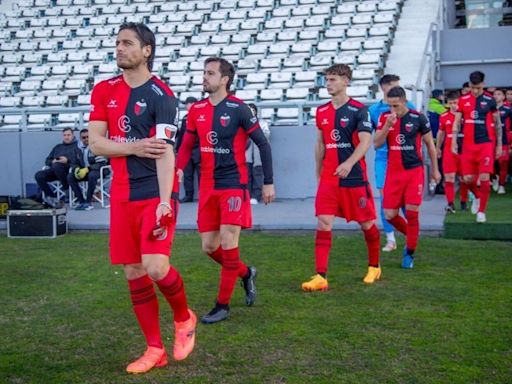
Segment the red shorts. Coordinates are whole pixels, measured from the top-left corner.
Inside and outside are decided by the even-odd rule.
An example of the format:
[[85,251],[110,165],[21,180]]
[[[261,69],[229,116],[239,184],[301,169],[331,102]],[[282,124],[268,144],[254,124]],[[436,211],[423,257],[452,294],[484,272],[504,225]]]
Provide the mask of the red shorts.
[[503,145],[502,148],[502,154],[498,159],[498,161],[509,161],[510,157],[510,147],[507,145]]
[[460,155],[458,154],[454,154],[449,148],[443,152],[442,164],[443,168],[443,173],[447,174],[448,173],[456,173],[461,174],[461,164]]
[[200,233],[206,232],[217,231],[220,229],[220,225],[237,225],[244,229],[252,227],[252,215],[250,201],[250,196],[248,190],[242,189],[225,189],[221,190],[210,189],[199,191],[198,218],[198,229]]
[[148,254],[161,254],[170,256],[172,242],[176,225],[176,219],[178,212],[178,204],[175,199],[170,201],[173,208],[173,223],[168,229],[166,234],[157,239],[151,237],[152,232],[156,224],[156,210],[161,198],[152,198],[147,200],[123,202],[112,201],[110,215],[110,255],[112,264],[134,264],[141,263],[141,255]]
[[384,186],[383,209],[398,209],[407,204],[421,206],[424,187],[424,171],[423,166],[408,170],[396,171],[388,169]]
[[376,219],[375,207],[371,189],[369,185],[357,187],[341,187],[336,184],[333,184],[320,182],[317,192],[315,202],[315,215],[334,215],[340,217],[345,218],[347,222],[354,221],[360,223],[370,221]]
[[462,173],[464,176],[469,175],[477,175],[486,173],[490,174],[494,172],[494,143],[485,143],[481,144],[477,144],[470,146],[463,147],[461,158],[461,163]]

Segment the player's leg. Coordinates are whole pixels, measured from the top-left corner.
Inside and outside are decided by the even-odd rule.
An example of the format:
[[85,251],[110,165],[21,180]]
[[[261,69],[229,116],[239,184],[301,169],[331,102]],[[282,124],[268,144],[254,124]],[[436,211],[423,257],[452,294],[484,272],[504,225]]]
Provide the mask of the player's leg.
[[385,208],[384,211],[385,218],[394,226],[394,228],[404,235],[407,235],[407,222],[403,217],[399,215],[399,209],[389,209]]
[[504,194],[506,193],[505,186],[507,178],[508,173],[510,156],[509,147],[508,145],[503,145],[502,148],[502,155],[499,159],[499,181],[498,194]]
[[375,164],[375,175],[376,187],[379,192],[380,199],[379,200],[379,214],[383,229],[386,235],[386,244],[381,251],[388,252],[392,251],[396,249],[396,240],[393,227],[385,218],[383,204],[384,189],[387,167],[387,158],[379,158],[378,159],[376,155]]
[[371,284],[380,279],[381,275],[381,270],[379,262],[380,236],[379,230],[377,228],[373,219],[369,221],[361,222],[359,223],[363,231],[367,248],[368,254],[368,270],[367,275],[363,278],[364,283]]
[[486,143],[479,146],[480,151],[478,155],[478,177],[480,184],[480,203],[476,219],[477,223],[486,223],[486,218],[485,214],[490,194],[490,175],[493,171],[494,157],[494,145],[491,143]]
[[400,217],[399,211],[403,206],[403,202],[404,196],[408,182],[408,179],[403,175],[390,173],[392,174],[387,175],[384,187],[384,196],[383,200],[384,216],[387,221],[396,229],[403,234],[406,235],[407,231],[407,223],[401,215]]
[[451,213],[455,213],[454,198],[455,200],[455,173],[445,173],[444,178],[445,176],[445,192],[447,203],[447,205],[445,209],[446,211]]
[[463,177],[464,182],[467,186],[468,190],[473,193],[474,197],[471,208],[471,212],[475,215],[478,211],[480,203],[480,192],[477,185],[478,166],[478,162],[475,155],[473,150],[469,149],[464,149],[461,156],[461,169]]
[[419,234],[419,205],[406,204],[407,233],[406,240],[406,246],[404,247],[402,265],[403,268],[409,269],[413,268],[414,260],[414,254],[417,247],[418,240]]

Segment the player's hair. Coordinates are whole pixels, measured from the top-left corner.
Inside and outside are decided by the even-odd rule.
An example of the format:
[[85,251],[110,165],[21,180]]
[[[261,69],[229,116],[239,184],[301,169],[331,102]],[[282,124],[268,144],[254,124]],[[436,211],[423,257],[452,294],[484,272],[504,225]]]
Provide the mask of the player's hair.
[[67,131],[71,131],[73,134],[73,129],[69,127],[67,127],[62,130],[63,133]]
[[391,74],[387,74],[383,76],[382,76],[379,81],[379,85],[381,86],[389,84],[393,82],[397,82],[400,81],[400,77],[397,75]]
[[352,71],[350,67],[348,65],[344,64],[334,64],[328,68],[324,71],[325,75],[329,75],[346,76],[350,81],[352,78]]
[[151,53],[147,60],[147,66],[150,72],[152,69],[155,55],[156,47],[156,42],[154,33],[143,23],[127,22],[121,25],[119,29],[118,33],[122,31],[127,29],[133,31],[136,35],[142,47],[149,46],[151,47]]
[[469,82],[464,82],[462,86],[462,88],[468,88],[469,86]]
[[252,109],[253,109],[256,114],[257,114],[258,108],[257,110],[257,106],[253,103],[249,103],[248,106]]
[[495,92],[498,91],[502,92],[502,93],[505,97],[506,93],[506,89],[501,88],[497,88],[493,91]]
[[392,88],[391,88],[387,94],[387,98],[395,98],[406,99],[406,94],[405,89],[399,86],[397,86]]
[[484,82],[485,78],[485,74],[483,72],[479,71],[475,71],[470,74],[469,79],[470,83],[475,85]]
[[460,96],[460,92],[456,90],[452,90],[454,91],[450,91],[446,94],[446,98],[449,102],[449,100],[457,100]]
[[215,62],[219,63],[219,67],[222,78],[223,77],[227,76],[229,79],[227,84],[226,85],[226,90],[229,92],[234,79],[235,71],[233,64],[222,58],[218,57],[208,57],[204,62],[205,67],[210,63],[215,63]]
[[82,128],[84,129],[81,129],[79,133],[82,134],[83,133],[87,133],[88,131],[88,129],[86,128]]

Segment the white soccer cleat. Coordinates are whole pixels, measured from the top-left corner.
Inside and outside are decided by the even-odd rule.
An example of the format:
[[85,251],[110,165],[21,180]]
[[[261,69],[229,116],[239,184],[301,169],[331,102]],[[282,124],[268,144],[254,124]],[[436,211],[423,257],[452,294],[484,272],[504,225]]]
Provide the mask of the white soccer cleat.
[[478,211],[480,206],[480,199],[476,199],[476,198],[472,200],[471,213],[473,214],[477,214]]
[[499,182],[498,178],[493,178],[491,184],[492,184],[492,188],[494,192],[498,192],[499,186]]
[[488,220],[486,220],[486,216],[485,213],[481,212],[478,212],[476,218],[476,222],[479,223],[484,223]]
[[505,187],[503,186],[499,186],[499,188],[497,192],[497,194],[505,194],[506,192]]
[[250,200],[250,204],[253,205],[258,205],[258,201],[254,198],[251,198]]

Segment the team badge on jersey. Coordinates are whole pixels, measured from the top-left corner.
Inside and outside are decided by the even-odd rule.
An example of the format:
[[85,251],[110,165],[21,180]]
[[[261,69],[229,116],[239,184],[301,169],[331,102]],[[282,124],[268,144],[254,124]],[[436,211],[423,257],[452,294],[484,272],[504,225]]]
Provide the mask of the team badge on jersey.
[[367,203],[367,199],[365,197],[361,197],[359,200],[359,206],[362,210],[363,209],[366,207]]
[[480,101],[480,106],[481,108],[485,108],[487,106],[487,102],[483,101],[481,103]]
[[405,129],[409,134],[412,130],[414,125],[412,123],[408,123],[406,124],[405,125]]
[[143,98],[135,103],[134,109],[134,113],[138,116],[142,115],[146,110],[147,109],[147,105]]
[[175,137],[177,132],[177,127],[171,124],[160,123],[156,125],[156,138],[159,139],[165,139],[174,140]]
[[349,120],[350,119],[345,116],[340,119],[340,123],[341,127],[346,128],[347,125],[349,121]]
[[223,127],[227,127],[229,125],[231,118],[229,115],[225,114],[224,115],[220,117],[220,123]]

